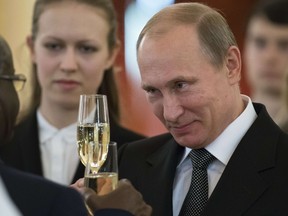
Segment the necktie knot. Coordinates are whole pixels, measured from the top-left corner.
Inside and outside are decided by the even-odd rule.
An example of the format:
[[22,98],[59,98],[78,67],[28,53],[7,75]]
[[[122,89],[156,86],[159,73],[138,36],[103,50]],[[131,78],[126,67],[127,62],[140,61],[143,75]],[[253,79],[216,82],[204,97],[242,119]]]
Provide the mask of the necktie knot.
[[199,149],[194,149],[190,151],[189,156],[192,161],[193,167],[197,169],[206,170],[209,164],[214,160],[215,160],[215,157],[205,149],[203,148]]

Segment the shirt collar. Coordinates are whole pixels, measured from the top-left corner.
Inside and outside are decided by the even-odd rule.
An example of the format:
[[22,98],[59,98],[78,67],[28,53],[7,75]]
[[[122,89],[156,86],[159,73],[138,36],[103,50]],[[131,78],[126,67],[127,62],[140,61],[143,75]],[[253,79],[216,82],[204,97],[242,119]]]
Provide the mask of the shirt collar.
[[58,129],[49,123],[44,117],[38,109],[37,113],[37,117],[39,130],[39,139],[41,144],[44,143],[52,138],[57,134],[62,134],[64,139],[68,141],[67,143],[76,143],[76,132],[77,124],[76,122],[63,128],[59,129]]
[[[219,161],[225,165],[227,164],[234,151],[241,140],[246,133],[249,129],[257,117],[257,115],[252,103],[251,99],[246,95],[242,95],[242,99],[245,103],[246,107],[242,113],[231,123],[228,126],[213,142],[206,147],[206,150],[216,157]],[[179,165],[183,162],[191,150],[191,149],[186,147],[183,157],[180,162]],[[225,149],[225,151],[222,150]]]

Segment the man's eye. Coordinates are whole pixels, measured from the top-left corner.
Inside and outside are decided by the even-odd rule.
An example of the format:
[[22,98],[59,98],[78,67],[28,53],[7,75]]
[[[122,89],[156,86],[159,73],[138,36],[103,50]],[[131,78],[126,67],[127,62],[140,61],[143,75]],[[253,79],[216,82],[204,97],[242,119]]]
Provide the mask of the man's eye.
[[154,89],[150,88],[152,89],[148,89],[144,90],[149,94],[152,94],[156,92],[156,89]]
[[266,47],[267,42],[263,39],[255,39],[255,44],[257,48],[262,49]]
[[175,87],[178,88],[183,88],[185,84],[186,83],[180,82],[179,82],[175,84]]
[[51,51],[55,50],[59,50],[63,47],[59,44],[57,43],[46,43],[44,46],[49,50],[53,50]]
[[144,89],[149,96],[150,97],[154,97],[160,93],[161,92],[157,89],[153,88],[146,88],[148,89]]
[[288,50],[288,41],[280,41],[278,44],[279,49],[284,52],[287,52]]
[[182,88],[186,87],[187,83],[185,82],[176,82],[174,86],[174,89],[184,89]]

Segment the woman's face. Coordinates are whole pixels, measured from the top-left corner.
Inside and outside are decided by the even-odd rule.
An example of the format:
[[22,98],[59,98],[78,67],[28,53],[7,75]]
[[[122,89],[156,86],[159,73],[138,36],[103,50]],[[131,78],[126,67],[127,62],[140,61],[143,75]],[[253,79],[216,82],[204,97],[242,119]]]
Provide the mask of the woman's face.
[[79,98],[79,94],[91,94],[96,93],[101,83],[105,70],[111,67],[117,54],[117,48],[109,52],[107,38],[109,30],[108,23],[102,10],[88,5],[69,1],[65,1],[48,5],[40,16],[39,21],[39,28],[34,42],[28,39],[28,44],[30,48],[33,62],[36,64],[38,77],[42,91],[41,104],[45,103],[51,105],[61,106],[67,109],[73,109],[78,108]]

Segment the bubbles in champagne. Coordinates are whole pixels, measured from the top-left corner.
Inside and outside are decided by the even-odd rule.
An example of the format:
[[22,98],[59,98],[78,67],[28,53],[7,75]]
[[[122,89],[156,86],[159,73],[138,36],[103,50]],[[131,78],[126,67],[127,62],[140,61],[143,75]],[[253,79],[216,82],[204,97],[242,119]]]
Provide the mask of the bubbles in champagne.
[[106,158],[108,150],[108,145],[110,141],[110,129],[109,124],[105,123],[100,123],[98,124],[90,124],[78,125],[77,128],[77,136],[78,152],[81,162],[85,165],[87,164],[88,156],[88,152],[89,148],[88,147],[90,142],[94,142],[95,145],[93,151],[93,162],[98,163],[94,165],[100,166],[102,165]]

